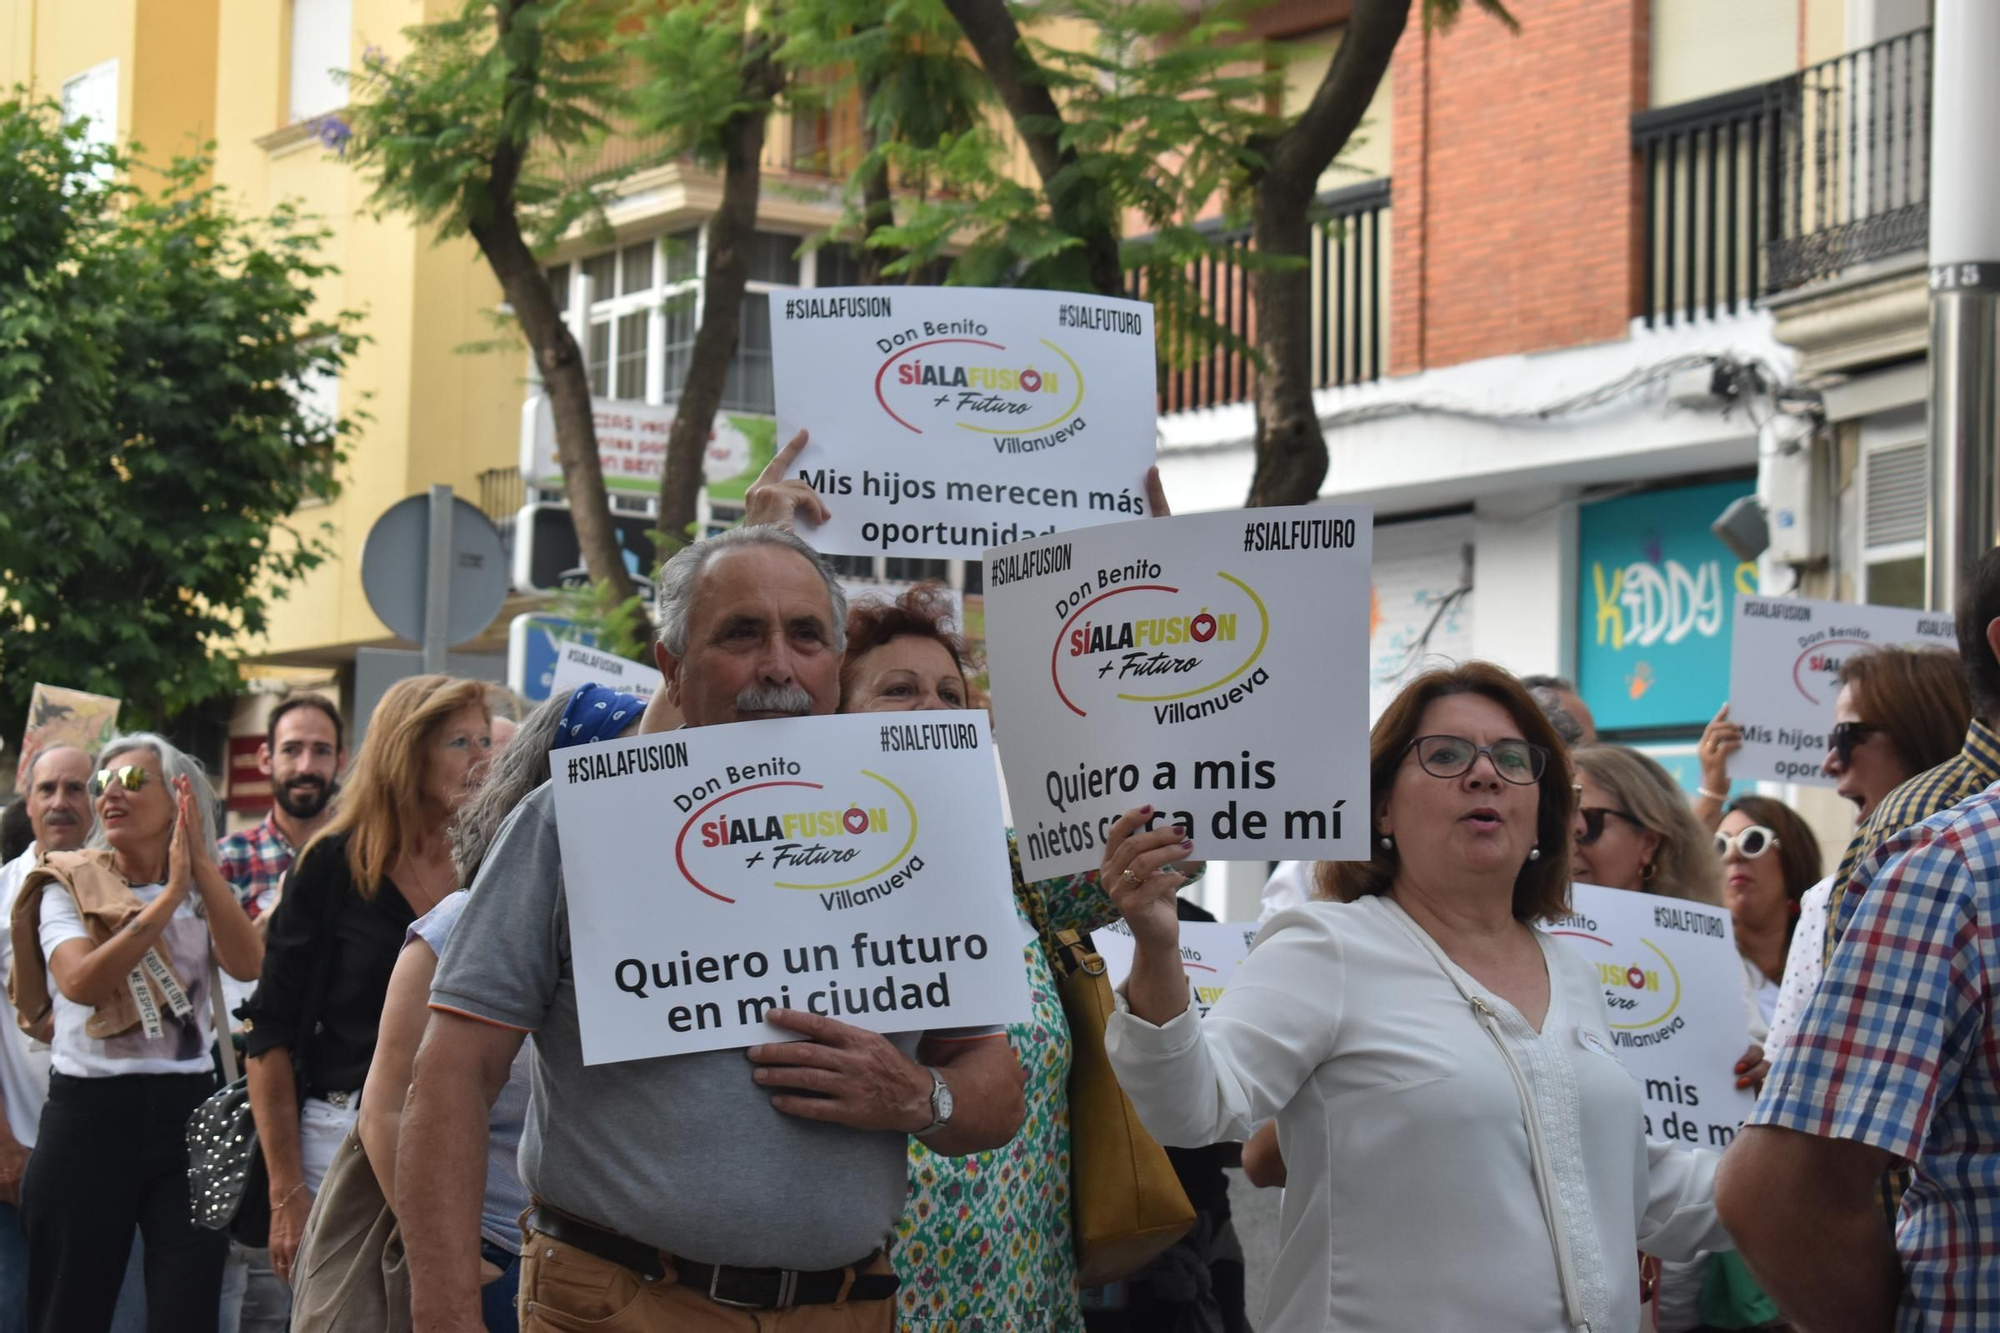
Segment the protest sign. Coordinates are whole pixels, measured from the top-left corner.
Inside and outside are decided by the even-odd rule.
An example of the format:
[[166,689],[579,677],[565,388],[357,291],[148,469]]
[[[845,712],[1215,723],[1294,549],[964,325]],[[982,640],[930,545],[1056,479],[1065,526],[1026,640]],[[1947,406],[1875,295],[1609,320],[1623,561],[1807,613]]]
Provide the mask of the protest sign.
[[[1605,991],[1613,1054],[1640,1085],[1648,1138],[1719,1150],[1727,1146],[1756,1102],[1750,1090],[1736,1088],[1734,1068],[1749,1044],[1743,964],[1735,946],[1731,919],[1724,909],[1660,896],[1573,884],[1571,914],[1550,924],[1548,931],[1595,965]],[[1594,1044],[1579,1027],[1578,1040]]]
[[116,735],[116,720],[122,702],[116,698],[38,683],[33,686],[15,779],[17,789],[26,788],[28,770],[37,752],[59,746],[77,746],[94,757],[99,747]]
[[562,644],[551,678],[549,697],[565,696],[584,684],[598,684],[629,693],[649,701],[663,687],[664,678],[657,669],[581,643],[567,642]]
[[1189,829],[1197,856],[1207,860],[1354,859],[1368,854],[1367,636],[1372,519],[1367,506],[1314,506],[1200,514],[1085,529],[987,553],[984,602],[992,692],[1023,863],[1031,881],[1100,865],[1106,828],[1125,810],[1151,803],[1160,819]]
[[762,1021],[770,1008],[806,1010],[879,1032],[895,1032],[1014,1022],[1030,1013],[1018,924],[985,714],[953,711],[798,718],[679,730],[561,752],[553,767],[584,1059],[593,1064],[735,1047],[796,1036]]
[[773,363],[778,431],[785,440],[808,428],[811,441],[794,468],[826,498],[832,521],[802,531],[818,549],[833,553],[977,559],[985,547],[1148,513],[1144,476],[1156,453],[1156,370],[1152,308],[1132,301],[1056,291],[899,287],[813,290],[772,301]]
[[1731,660],[1730,719],[1743,727],[1744,744],[1729,760],[1730,777],[1735,781],[1766,779],[1832,787],[1837,782],[1820,771],[1833,724],[1841,665],[1855,654],[1880,646],[1931,647],[1958,650],[1953,618],[1945,613],[1849,603],[1737,596]]
[[[1222,995],[1258,933],[1256,923],[1183,921],[1180,925],[1182,963],[1201,1017],[1205,1017]],[[1091,932],[1091,940],[1105,963],[1107,977],[1113,989],[1123,984],[1131,969],[1136,943],[1128,927],[1121,920]]]

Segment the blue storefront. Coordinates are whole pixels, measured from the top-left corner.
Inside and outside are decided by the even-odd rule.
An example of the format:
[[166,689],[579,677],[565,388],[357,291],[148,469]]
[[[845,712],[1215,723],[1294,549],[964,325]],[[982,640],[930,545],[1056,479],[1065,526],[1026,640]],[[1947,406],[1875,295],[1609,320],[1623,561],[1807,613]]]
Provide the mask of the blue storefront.
[[1661,761],[1689,791],[1698,779],[1692,744],[1727,696],[1735,596],[1757,592],[1756,564],[1739,561],[1709,528],[1730,502],[1755,492],[1755,479],[1656,489],[1585,504],[1579,512],[1577,684],[1604,738],[1637,745]]

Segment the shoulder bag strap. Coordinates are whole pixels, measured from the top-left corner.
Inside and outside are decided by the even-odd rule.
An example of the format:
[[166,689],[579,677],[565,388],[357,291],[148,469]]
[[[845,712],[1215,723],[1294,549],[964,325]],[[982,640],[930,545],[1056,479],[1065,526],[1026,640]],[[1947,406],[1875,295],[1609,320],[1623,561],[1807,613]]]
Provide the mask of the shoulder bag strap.
[[215,1038],[219,1046],[225,1086],[235,1083],[240,1075],[237,1054],[224,998],[220,969],[213,955],[213,947],[211,942],[209,969],[209,978],[211,990],[211,1011]]

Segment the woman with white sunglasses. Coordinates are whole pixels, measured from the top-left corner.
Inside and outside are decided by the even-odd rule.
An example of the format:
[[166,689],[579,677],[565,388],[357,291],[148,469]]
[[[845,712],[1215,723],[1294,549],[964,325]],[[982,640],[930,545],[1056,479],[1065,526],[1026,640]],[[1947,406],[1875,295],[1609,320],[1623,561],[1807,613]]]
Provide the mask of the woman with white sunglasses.
[[1803,819],[1782,802],[1759,796],[1745,796],[1728,806],[1714,839],[1724,878],[1723,900],[1732,917],[1736,939],[1763,1029],[1767,1030],[1775,1008],[1790,942],[1799,918],[1800,898],[1820,878],[1822,857],[1817,841]]

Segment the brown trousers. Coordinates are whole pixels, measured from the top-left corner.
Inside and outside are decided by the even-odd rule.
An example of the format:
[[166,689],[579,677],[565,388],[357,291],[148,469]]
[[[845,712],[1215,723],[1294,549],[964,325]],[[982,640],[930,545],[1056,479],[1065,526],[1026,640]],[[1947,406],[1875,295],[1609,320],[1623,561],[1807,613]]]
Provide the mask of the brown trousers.
[[[895,1300],[807,1305],[780,1311],[736,1308],[711,1302],[705,1293],[680,1285],[671,1268],[662,1281],[648,1282],[630,1270],[529,1230],[523,1243],[519,1306],[522,1333],[890,1333],[894,1325]],[[880,1255],[863,1271],[887,1273],[890,1268],[886,1255]]]

